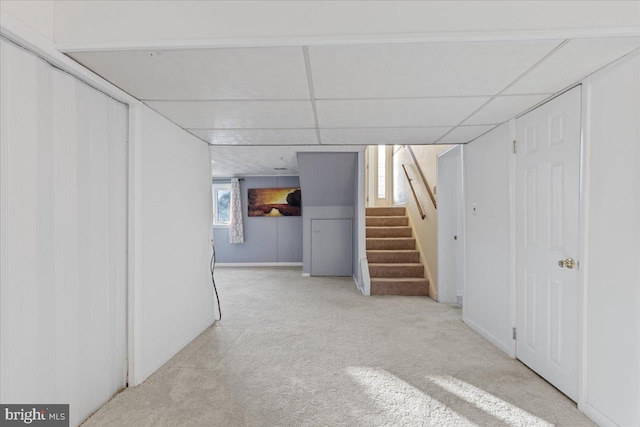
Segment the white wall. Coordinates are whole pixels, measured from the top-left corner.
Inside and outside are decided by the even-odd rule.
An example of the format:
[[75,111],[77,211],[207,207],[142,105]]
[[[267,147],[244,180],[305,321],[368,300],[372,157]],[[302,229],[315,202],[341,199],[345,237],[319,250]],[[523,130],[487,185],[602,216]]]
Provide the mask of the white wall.
[[4,403],[70,403],[70,423],[75,426],[105,403],[126,384],[127,354],[126,340],[127,230],[127,107],[52,66],[29,52],[3,39],[0,43],[0,227],[0,401]]
[[[584,299],[581,385],[579,408],[592,419],[602,426],[631,426],[640,424],[640,298],[640,123],[640,54],[636,52],[595,74],[583,82],[583,115],[584,147],[583,174],[583,253],[580,260]],[[511,327],[514,319],[510,243],[510,168],[511,134],[507,123],[465,146],[464,155],[465,172],[466,280],[464,315],[465,322],[508,354],[514,355]],[[477,206],[477,215],[472,212],[474,202]]]
[[583,401],[580,407],[600,425],[640,426],[640,154],[640,53],[634,56],[604,69],[587,80],[584,86],[586,165],[585,188],[587,215],[584,231],[587,247],[582,266],[585,279],[585,309]]
[[145,106],[140,106],[136,111],[136,127],[138,131],[134,149],[133,198],[134,261],[133,265],[134,287],[133,303],[134,315],[134,367],[130,383],[139,384],[199,334],[213,322],[213,293],[209,270],[212,205],[208,146]]
[[[128,314],[128,343],[123,343],[122,360],[129,359],[129,385],[137,385],[213,321],[212,291],[208,273],[211,200],[208,148],[205,144],[153,112],[136,100],[56,50],[46,31],[40,28],[39,17],[46,16],[49,5],[31,2],[4,2],[0,3],[0,31],[47,60],[129,106],[129,204]],[[21,358],[16,345],[2,345],[0,349],[22,359],[36,363],[33,373],[43,372],[56,377],[56,382],[35,388],[23,377],[16,399],[1,392],[1,401],[37,401],[72,403],[71,423],[75,424],[95,410],[126,382],[126,368],[105,360],[112,354],[102,346],[107,344],[118,352],[119,347],[103,336],[89,319],[102,311],[96,310],[102,298],[84,306],[89,312],[77,312],[71,308],[75,302],[57,291],[55,303],[46,306],[57,313],[56,324],[41,316],[25,323],[44,335],[52,336],[46,328],[56,325],[57,333],[73,337],[76,332],[88,328],[93,331],[79,337],[76,343],[55,354],[58,368],[45,359],[51,352],[29,350],[29,358]],[[54,167],[56,178],[68,180],[63,189],[56,192],[57,198],[73,201],[75,187],[69,180],[77,159],[73,155],[85,155],[89,145],[78,142],[79,152],[74,149],[75,139],[59,133],[60,142],[72,146],[54,150],[55,161],[70,167]],[[38,243],[32,248],[41,260],[54,243],[57,258],[67,263],[60,271],[66,278],[83,264],[72,257],[73,252],[60,247],[38,228],[32,230]],[[56,113],[75,112],[64,92],[74,77],[56,70],[54,81],[64,89],[54,89]],[[66,367],[78,367],[78,357],[83,358],[92,351],[102,354],[101,368],[92,370],[91,365],[82,361],[80,378],[91,386],[74,384],[78,376],[70,375]],[[51,164],[40,154],[39,172],[44,179],[38,181],[44,192],[34,193],[32,187],[17,187],[26,200],[46,193],[46,186],[56,184],[45,177]],[[29,312],[16,313],[2,308],[2,326],[21,321]],[[76,216],[64,214],[64,205],[58,204],[56,214],[62,226],[73,227]],[[83,123],[98,104],[93,101],[78,107],[78,123]],[[102,128],[92,134],[98,142],[91,152],[97,156],[109,147],[99,138],[107,136]],[[111,374],[114,369],[120,369],[121,379],[105,387],[96,376]],[[78,220],[84,228],[76,233],[84,239],[99,232],[99,227]],[[29,114],[11,107],[3,101],[2,115],[10,111],[29,123]],[[18,97],[35,96],[30,91],[16,94],[16,84],[11,84],[0,93]],[[82,178],[82,191],[89,191],[94,197],[105,192],[91,190],[97,182]],[[126,182],[126,170],[109,179],[109,186]],[[75,125],[58,114],[54,128]],[[39,276],[44,284],[53,279],[54,270],[48,269]],[[40,105],[32,99],[22,105],[34,114]],[[109,250],[126,252],[126,240],[121,246],[113,243]],[[60,398],[43,399],[53,386]],[[3,367],[2,385],[12,385]],[[34,213],[25,206],[20,215],[27,218]],[[122,323],[112,321],[109,326],[120,332]],[[34,123],[30,126],[22,126],[22,132],[33,132]],[[86,126],[100,125],[100,120],[93,118]],[[23,79],[33,77],[25,67]],[[3,117],[3,136],[8,121]],[[15,147],[34,148],[28,144],[20,144]],[[126,316],[116,310],[117,314],[123,322]],[[82,256],[92,253],[83,247]],[[13,339],[3,332],[2,340]],[[41,340],[37,345],[45,346],[48,340]],[[85,212],[77,218],[91,218]],[[78,165],[87,166],[87,162],[78,160]],[[47,143],[47,138],[41,138],[39,144]],[[28,174],[32,169],[26,168],[21,173]],[[67,280],[71,289],[76,282]],[[0,157],[6,162],[9,157],[4,154]],[[110,210],[118,206],[110,201]],[[8,359],[0,355],[3,364]],[[73,399],[82,399],[79,405]],[[2,302],[11,301],[3,296]]]
[[[499,127],[468,144],[464,148],[465,216],[465,289],[463,310],[465,323],[471,327],[508,354],[513,355],[515,351],[512,336],[511,304],[512,292],[510,273],[510,209],[509,162],[510,152],[509,124],[504,124]],[[472,212],[476,204],[476,215]]]
[[[437,211],[430,198],[421,178],[415,163],[406,148],[397,153],[403,157],[400,163],[405,165],[411,179],[425,217],[423,220],[420,215],[410,187],[403,172],[401,172],[404,187],[406,211],[413,229],[413,233],[416,240],[417,247],[420,251],[420,260],[425,267],[425,276],[429,281],[429,297],[437,299],[438,262],[437,257]],[[451,147],[447,145],[413,145],[412,148],[420,167],[432,189],[437,185],[437,155]]]

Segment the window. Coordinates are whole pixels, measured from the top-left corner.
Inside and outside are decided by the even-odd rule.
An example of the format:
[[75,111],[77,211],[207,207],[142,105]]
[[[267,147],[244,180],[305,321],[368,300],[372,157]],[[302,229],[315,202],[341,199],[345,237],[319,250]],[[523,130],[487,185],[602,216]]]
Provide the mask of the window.
[[377,198],[382,199],[386,198],[386,146],[382,145],[379,145],[377,151],[378,156],[377,173]]
[[230,184],[213,184],[213,211],[214,225],[228,225],[230,222],[230,211],[231,195]]
[[394,205],[401,205],[405,204],[405,196],[404,179],[402,167],[402,162],[403,150],[401,145],[394,145],[393,152],[393,199]]

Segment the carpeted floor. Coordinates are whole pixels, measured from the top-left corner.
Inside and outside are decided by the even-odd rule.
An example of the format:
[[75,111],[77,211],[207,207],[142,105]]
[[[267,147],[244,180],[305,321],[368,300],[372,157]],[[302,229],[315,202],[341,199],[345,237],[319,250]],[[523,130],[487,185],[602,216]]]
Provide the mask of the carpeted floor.
[[300,268],[218,268],[216,272],[224,319],[207,330],[140,386],[125,390],[86,421],[85,426],[454,426],[589,426],[593,425],[576,408],[575,404],[519,362],[511,359],[461,322],[461,309],[436,303],[426,297],[360,296],[351,278],[302,278]]

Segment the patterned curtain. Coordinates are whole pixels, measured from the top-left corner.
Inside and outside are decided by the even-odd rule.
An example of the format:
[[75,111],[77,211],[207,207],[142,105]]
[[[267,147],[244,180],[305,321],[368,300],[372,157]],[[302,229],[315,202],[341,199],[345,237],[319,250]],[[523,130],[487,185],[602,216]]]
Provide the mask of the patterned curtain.
[[231,200],[231,204],[230,209],[231,213],[230,218],[229,239],[229,243],[234,244],[240,244],[244,242],[243,222],[243,218],[241,201],[240,186],[238,178],[231,178],[231,192],[230,196]]

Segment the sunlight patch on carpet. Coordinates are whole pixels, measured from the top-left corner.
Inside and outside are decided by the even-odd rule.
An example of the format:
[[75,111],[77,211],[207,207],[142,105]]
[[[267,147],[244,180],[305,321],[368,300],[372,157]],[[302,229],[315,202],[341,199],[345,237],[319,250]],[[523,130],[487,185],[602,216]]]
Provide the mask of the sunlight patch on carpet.
[[366,393],[375,403],[378,410],[376,415],[381,419],[375,420],[382,424],[389,425],[453,426],[476,426],[476,425],[447,406],[426,394],[412,385],[388,372],[382,369],[365,367],[349,367],[345,370],[357,383],[361,385]]
[[551,427],[554,425],[546,421],[479,388],[459,379],[449,376],[428,376],[427,378],[432,382],[448,392],[473,405],[488,414],[502,421],[512,427],[530,426],[541,427]]

